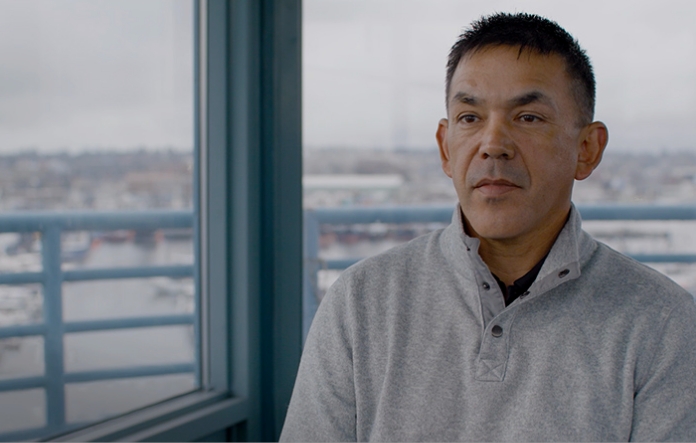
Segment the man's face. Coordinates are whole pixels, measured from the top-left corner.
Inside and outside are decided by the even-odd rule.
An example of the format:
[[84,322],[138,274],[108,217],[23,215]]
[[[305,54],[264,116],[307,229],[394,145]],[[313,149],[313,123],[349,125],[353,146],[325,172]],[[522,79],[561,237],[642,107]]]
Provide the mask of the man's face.
[[541,234],[551,226],[564,223],[569,210],[574,178],[585,179],[592,170],[577,159],[583,150],[588,128],[579,126],[579,111],[571,90],[571,80],[566,72],[564,60],[556,54],[546,55],[525,51],[520,55],[518,47],[498,46],[483,48],[463,58],[453,75],[448,100],[448,119],[441,120],[437,133],[444,172],[452,179],[471,235],[487,240],[508,241]]

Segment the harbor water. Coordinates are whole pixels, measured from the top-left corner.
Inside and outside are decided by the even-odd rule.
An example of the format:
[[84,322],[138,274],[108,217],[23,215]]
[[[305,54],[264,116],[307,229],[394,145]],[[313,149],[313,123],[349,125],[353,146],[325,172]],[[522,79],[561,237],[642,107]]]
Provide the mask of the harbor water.
[[[166,326],[64,334],[64,373],[195,362],[194,334],[192,326]],[[63,316],[64,322],[194,313],[194,286],[192,278],[177,279],[157,278],[107,280],[62,283]],[[93,422],[145,406],[195,389],[198,383],[193,373],[65,384],[65,417],[68,424]],[[122,238],[103,236],[93,233],[81,233],[87,240],[82,256],[65,257],[63,269],[127,267],[193,263],[193,250],[191,238],[152,237],[138,241],[131,235]],[[0,433],[41,427],[46,424],[46,397],[43,389],[0,392]],[[0,380],[44,375],[45,369],[44,342],[42,335],[0,340]],[[43,298],[41,285],[0,286],[0,326],[38,323],[42,321]],[[41,260],[39,251],[14,251],[14,255],[7,255],[7,250],[17,243],[18,234],[1,234],[0,249],[4,255],[0,261],[0,272],[39,271]],[[62,240],[65,251],[79,252],[81,248],[69,244],[72,238],[69,234]]]

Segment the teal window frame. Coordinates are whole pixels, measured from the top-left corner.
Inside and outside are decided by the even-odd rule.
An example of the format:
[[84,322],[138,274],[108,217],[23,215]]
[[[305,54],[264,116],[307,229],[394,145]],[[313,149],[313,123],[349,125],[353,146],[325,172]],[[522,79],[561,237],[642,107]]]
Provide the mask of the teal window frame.
[[198,197],[195,221],[199,262],[196,281],[201,297],[198,321],[201,341],[200,370],[201,389],[58,437],[54,441],[270,441],[278,439],[292,390],[302,348],[302,241],[301,58],[301,0],[195,0],[196,69],[196,180]]

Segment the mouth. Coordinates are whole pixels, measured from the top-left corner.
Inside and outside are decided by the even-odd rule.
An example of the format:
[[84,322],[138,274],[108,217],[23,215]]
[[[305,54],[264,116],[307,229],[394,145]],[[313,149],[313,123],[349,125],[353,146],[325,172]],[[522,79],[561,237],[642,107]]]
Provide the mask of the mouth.
[[480,192],[485,196],[490,197],[498,197],[518,189],[521,189],[521,187],[509,181],[502,179],[482,179],[474,185],[474,189]]

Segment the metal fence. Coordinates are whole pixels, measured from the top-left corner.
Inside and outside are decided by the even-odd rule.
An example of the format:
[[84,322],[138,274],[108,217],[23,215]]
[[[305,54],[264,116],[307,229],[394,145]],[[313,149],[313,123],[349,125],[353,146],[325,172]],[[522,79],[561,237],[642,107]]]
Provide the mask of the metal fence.
[[192,228],[194,215],[189,211],[149,211],[144,212],[17,213],[0,215],[0,232],[24,233],[39,232],[41,237],[42,271],[0,274],[0,285],[42,284],[43,290],[43,322],[38,324],[19,325],[0,328],[0,339],[15,337],[44,336],[44,375],[0,380],[0,392],[40,388],[45,389],[46,405],[46,427],[0,434],[1,440],[15,440],[35,438],[66,430],[72,427],[66,423],[65,398],[65,384],[71,383],[184,373],[196,373],[199,362],[182,362],[178,364],[157,365],[73,372],[64,372],[64,335],[68,333],[175,325],[193,325],[197,323],[193,314],[155,316],[67,322],[63,321],[62,306],[62,282],[157,277],[194,277],[194,265],[157,266],[121,268],[64,270],[62,266],[61,243],[61,234],[66,231],[89,230],[152,230],[167,228]]
[[[69,429],[65,414],[65,384],[70,383],[183,373],[195,373],[199,367],[199,361],[175,364],[73,372],[65,372],[63,340],[66,333],[175,325],[193,325],[197,328],[197,316],[191,314],[125,318],[102,320],[64,322],[62,312],[62,283],[78,281],[157,277],[194,277],[195,267],[191,265],[159,266],[123,268],[63,270],[61,263],[61,234],[66,231],[89,230],[152,230],[166,228],[191,228],[194,217],[190,211],[149,211],[133,212],[16,213],[0,215],[0,232],[18,233],[41,232],[42,271],[0,274],[0,285],[42,284],[43,290],[43,323],[0,327],[0,339],[15,337],[40,336],[44,337],[44,374],[40,376],[0,380],[0,392],[39,388],[44,389],[46,394],[46,427],[0,434],[1,440],[15,440],[36,438]],[[317,277],[320,270],[342,270],[363,257],[326,260],[320,257],[321,224],[340,225],[379,223],[397,224],[420,223],[448,223],[452,215],[452,207],[431,207],[403,207],[308,209],[304,214],[304,276],[303,319],[305,336],[318,305]],[[584,220],[696,220],[696,206],[602,205],[580,205],[579,209]],[[645,262],[696,263],[696,254],[646,254],[633,257]]]
[[[320,246],[321,224],[332,225],[366,224],[377,223],[395,224],[416,223],[449,223],[453,213],[452,206],[440,207],[428,206],[410,207],[372,207],[307,209],[304,213],[304,278],[303,301],[303,330],[305,338],[319,303],[317,277],[320,270],[343,270],[364,257],[353,257],[338,259],[321,259],[320,254]],[[672,205],[668,206],[650,205],[621,205],[598,204],[576,206],[584,220],[624,221],[663,220],[696,220],[696,205]],[[658,263],[696,263],[696,254],[630,254],[633,258],[641,262]]]

